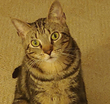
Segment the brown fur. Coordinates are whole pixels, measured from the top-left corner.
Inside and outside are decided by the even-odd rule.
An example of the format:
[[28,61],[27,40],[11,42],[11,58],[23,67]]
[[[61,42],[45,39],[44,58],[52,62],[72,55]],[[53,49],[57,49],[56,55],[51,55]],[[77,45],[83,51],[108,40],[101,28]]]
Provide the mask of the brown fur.
[[[60,3],[56,0],[52,5],[50,9],[48,17],[39,19],[33,23],[27,23],[17,19],[12,19],[12,21],[18,32],[23,41],[23,46],[25,50],[25,54],[22,65],[17,69],[20,69],[15,93],[15,97],[13,103],[14,104],[87,104],[86,95],[82,76],[81,63],[81,58],[80,51],[76,43],[71,36],[69,32],[68,26],[66,24],[66,18],[61,7]],[[36,45],[36,39],[39,45],[37,47],[32,45],[32,41],[34,41],[35,39],[35,43]],[[56,39],[56,40],[52,39],[52,34],[53,36],[54,34]],[[57,35],[58,33],[58,38],[56,38],[55,32]]]

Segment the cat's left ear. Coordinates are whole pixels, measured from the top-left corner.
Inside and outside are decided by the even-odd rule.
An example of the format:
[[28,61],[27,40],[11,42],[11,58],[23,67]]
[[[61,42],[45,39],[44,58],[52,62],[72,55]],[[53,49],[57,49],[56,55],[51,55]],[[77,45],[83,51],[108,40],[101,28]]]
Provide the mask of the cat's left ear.
[[58,2],[60,1],[57,1],[53,2],[53,3],[50,8],[48,16],[48,20],[52,22],[58,22],[62,24],[64,24],[66,22],[66,18],[65,13],[64,13],[60,3]]
[[31,27],[29,24],[18,19],[12,18],[11,17],[12,22],[17,30],[18,35],[23,39],[27,38],[26,37],[26,34],[30,31]]

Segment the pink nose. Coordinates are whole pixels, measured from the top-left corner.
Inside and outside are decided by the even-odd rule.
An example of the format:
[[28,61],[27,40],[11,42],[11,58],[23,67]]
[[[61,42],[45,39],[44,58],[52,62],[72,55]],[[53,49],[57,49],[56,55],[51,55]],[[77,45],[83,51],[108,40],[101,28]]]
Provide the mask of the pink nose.
[[51,55],[52,50],[53,52],[53,47],[51,46],[49,47],[47,47],[43,48],[44,53],[49,54],[47,55]]
[[49,55],[51,55],[52,50],[46,50],[48,51],[45,51],[43,52]]

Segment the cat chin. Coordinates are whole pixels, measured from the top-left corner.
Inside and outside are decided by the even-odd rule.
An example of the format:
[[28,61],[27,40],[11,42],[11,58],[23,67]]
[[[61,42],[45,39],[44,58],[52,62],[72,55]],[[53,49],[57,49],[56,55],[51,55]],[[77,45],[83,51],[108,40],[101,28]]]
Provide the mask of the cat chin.
[[51,63],[55,62],[57,59],[58,58],[52,57],[48,58],[50,59],[45,60],[46,62]]
[[58,57],[56,54],[52,53],[51,55],[46,55],[45,53],[45,56],[44,61],[50,63],[52,63],[56,61]]

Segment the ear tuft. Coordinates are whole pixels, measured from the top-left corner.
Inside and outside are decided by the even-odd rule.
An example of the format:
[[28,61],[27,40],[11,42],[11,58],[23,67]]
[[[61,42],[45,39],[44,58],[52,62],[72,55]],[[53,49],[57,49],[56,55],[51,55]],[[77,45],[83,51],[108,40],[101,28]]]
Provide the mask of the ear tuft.
[[11,19],[11,20],[13,24],[17,30],[17,32],[21,38],[25,38],[27,33],[30,31],[31,27],[30,25],[25,22],[22,21],[18,19],[12,18]]
[[54,2],[53,2],[50,8],[48,16],[48,20],[54,22],[58,22],[64,24],[66,20],[65,13],[64,15],[63,10],[60,3],[58,2],[60,1],[56,1]]

